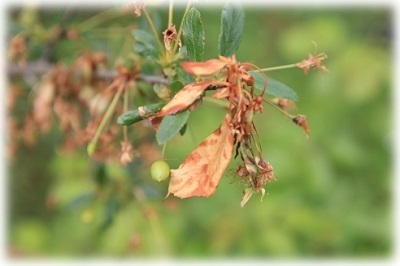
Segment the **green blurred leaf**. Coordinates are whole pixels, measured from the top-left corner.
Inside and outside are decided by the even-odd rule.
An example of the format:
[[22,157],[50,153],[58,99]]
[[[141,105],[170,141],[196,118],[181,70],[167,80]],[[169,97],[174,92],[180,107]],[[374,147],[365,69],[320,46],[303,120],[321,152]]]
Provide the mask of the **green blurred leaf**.
[[223,56],[232,56],[237,50],[241,41],[242,36],[244,28],[245,19],[245,15],[244,11],[242,7],[238,2],[234,1],[229,1],[225,6],[222,11],[221,16],[221,32],[219,38],[219,54]]
[[188,119],[190,114],[190,110],[187,110],[174,115],[169,115],[165,116],[161,123],[156,135],[157,140],[160,145],[173,138],[182,128],[186,123]]
[[185,125],[181,128],[179,132],[182,137],[186,132],[187,127],[187,123],[185,123]]
[[184,21],[182,35],[183,41],[186,46],[187,53],[192,60],[198,62],[203,61],[204,47],[204,43],[205,35],[199,11],[192,7],[187,14]]
[[[299,98],[296,92],[292,89],[286,85],[268,76],[268,82],[266,92],[269,94],[276,96],[280,98],[283,98],[295,101],[298,101]],[[254,86],[256,91],[262,92],[262,91],[264,87],[264,81],[265,79],[263,75],[259,72],[249,72],[254,78]]]
[[115,196],[111,195],[107,200],[104,207],[105,208],[104,213],[104,215],[102,223],[100,227],[100,230],[103,231],[109,227],[112,223],[114,219],[120,208],[120,204],[118,200]]
[[132,33],[135,39],[134,48],[135,52],[145,58],[154,61],[158,60],[159,48],[156,40],[154,36],[151,34],[143,30],[137,29],[132,31]]
[[195,80],[192,75],[191,75],[186,72],[181,68],[177,68],[177,79],[181,81],[184,84],[190,83],[195,81]]
[[73,199],[69,204],[69,208],[73,210],[77,209],[86,205],[90,202],[91,202],[95,199],[96,195],[94,192],[87,192],[89,193],[85,193]]
[[184,85],[181,81],[177,80],[178,81],[173,81],[175,82],[171,83],[170,88],[171,90],[174,94],[181,90],[184,86]]
[[[158,103],[154,104],[140,107],[137,109],[128,111],[117,118],[117,123],[121,125],[128,126],[138,122],[149,116],[158,112],[165,104],[166,103]],[[139,112],[139,108],[142,108],[143,113],[144,111],[144,116],[141,116]]]
[[93,166],[95,167],[94,172],[94,178],[97,185],[101,187],[107,184],[109,180],[109,179],[106,166],[104,163],[97,163]]
[[25,218],[13,226],[13,238],[16,243],[18,243],[18,248],[23,251],[31,254],[40,253],[44,253],[49,247],[49,243],[52,237],[51,232],[51,227],[47,226],[41,220],[30,218]]

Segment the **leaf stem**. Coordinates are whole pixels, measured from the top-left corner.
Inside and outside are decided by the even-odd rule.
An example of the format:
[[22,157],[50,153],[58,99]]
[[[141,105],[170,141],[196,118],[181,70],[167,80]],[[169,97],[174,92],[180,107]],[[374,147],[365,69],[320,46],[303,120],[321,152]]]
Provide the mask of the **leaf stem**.
[[264,102],[268,103],[268,104],[282,113],[286,116],[290,118],[290,119],[294,119],[296,117],[288,113],[282,109],[277,106],[276,105],[276,104],[271,101],[271,100],[267,98],[263,98]]
[[[186,8],[181,21],[179,29],[177,36],[177,40],[179,40],[181,36],[183,30],[183,26],[185,18],[191,5],[191,0],[188,0]],[[172,54],[175,54],[176,50],[178,46],[178,42],[175,42],[172,50]]]
[[[124,95],[124,104],[123,109],[125,114],[128,110],[129,98],[129,91],[126,87]],[[124,141],[128,141],[128,131],[127,133],[128,128],[127,127],[123,127],[123,135]]]
[[162,151],[161,158],[164,158],[165,151],[167,142],[166,141],[163,145]]
[[291,64],[287,65],[279,66],[275,67],[265,68],[257,70],[255,70],[253,71],[265,72],[277,70],[287,69],[296,67],[296,64]]
[[96,150],[96,146],[99,138],[104,129],[106,124],[109,120],[110,119],[112,114],[121,95],[125,85],[125,80],[123,80],[109,107],[108,108],[94,136],[88,145],[87,148],[88,155],[91,156],[94,152]]
[[81,23],[80,24],[77,28],[78,28],[80,32],[84,32],[91,29],[100,24],[104,22],[121,16],[121,14],[114,9],[109,9],[111,10],[106,10],[93,16],[86,20]]
[[169,5],[169,13],[168,26],[169,28],[172,24],[173,18],[173,0],[170,0]]
[[143,10],[144,13],[152,30],[153,34],[155,37],[160,48],[160,52],[161,50],[163,54],[165,54],[164,47],[162,44],[157,32],[154,25],[152,20],[148,12],[147,11],[146,7],[144,7]]

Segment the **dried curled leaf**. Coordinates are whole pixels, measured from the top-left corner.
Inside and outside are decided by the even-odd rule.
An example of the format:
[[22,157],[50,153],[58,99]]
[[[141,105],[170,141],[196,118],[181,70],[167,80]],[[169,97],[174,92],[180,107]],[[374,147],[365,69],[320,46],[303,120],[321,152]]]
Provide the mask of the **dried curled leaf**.
[[240,205],[243,209],[244,206],[253,195],[254,193],[253,188],[246,188],[243,192],[243,196],[242,200],[240,204]]
[[124,166],[125,166],[129,163],[132,162],[133,158],[133,149],[131,143],[127,142],[129,141],[124,141],[122,142],[121,143],[121,150],[120,163]]
[[173,114],[185,110],[206,90],[208,86],[212,84],[212,81],[201,81],[203,82],[193,83],[189,84],[177,93],[169,103],[165,105],[157,115],[157,117],[162,117],[166,115]]
[[211,59],[204,62],[182,62],[181,65],[185,72],[186,72],[193,75],[210,75],[220,70],[228,64],[223,60],[215,59]]
[[46,81],[42,82],[39,89],[33,105],[33,117],[35,121],[39,126],[42,132],[48,132],[51,126],[52,106],[52,102],[54,101],[55,93],[55,86],[53,82],[45,80]]
[[233,132],[231,125],[231,119],[228,114],[224,119],[220,127],[217,129],[198,146],[184,161],[177,170],[171,170],[171,178],[169,186],[168,195],[171,193],[180,198],[186,198],[195,196],[208,197],[214,193],[225,170],[229,164],[232,155],[234,143]]

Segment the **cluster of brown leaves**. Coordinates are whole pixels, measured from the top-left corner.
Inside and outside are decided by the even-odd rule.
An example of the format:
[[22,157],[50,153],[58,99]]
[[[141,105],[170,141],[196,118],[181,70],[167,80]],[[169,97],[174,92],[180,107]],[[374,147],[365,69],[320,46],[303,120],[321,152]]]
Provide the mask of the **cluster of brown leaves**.
[[[117,86],[130,72],[123,68],[119,69],[119,75],[110,85],[102,78],[95,77],[94,72],[105,68],[106,58],[103,53],[88,53],[77,59],[71,68],[67,68],[60,64],[56,65],[47,74],[43,75],[40,81],[32,92],[33,97],[32,108],[24,108],[28,111],[24,114],[12,114],[18,101],[26,101],[27,96],[20,87],[11,86],[8,95],[7,107],[10,115],[8,120],[9,136],[9,157],[12,158],[18,148],[18,143],[22,142],[29,146],[35,144],[39,136],[47,134],[54,125],[62,131],[63,140],[59,150],[63,152],[72,152],[82,148],[92,139],[114,95]],[[106,161],[121,157],[121,162],[125,163],[132,160],[132,148],[129,143],[123,141],[121,149],[118,144],[118,139],[123,129],[115,123],[111,123],[100,136],[96,151],[93,155],[97,160]],[[122,113],[122,102],[116,107],[118,113]]]
[[10,44],[8,50],[8,59],[13,61],[17,61],[20,65],[25,65],[26,63],[27,56],[26,43],[26,38],[21,35],[17,35],[11,39]]
[[212,97],[219,99],[225,99],[230,102],[225,116],[220,126],[196,148],[191,152],[178,169],[171,170],[171,178],[168,193],[181,198],[186,198],[195,196],[208,197],[214,193],[222,176],[229,164],[236,149],[235,157],[239,155],[244,163],[238,167],[238,175],[245,185],[252,193],[265,192],[263,186],[275,179],[271,165],[263,159],[261,146],[259,142],[258,133],[253,121],[253,113],[263,112],[262,99],[267,83],[267,79],[265,75],[265,89],[259,96],[254,94],[254,78],[247,70],[259,68],[249,63],[237,63],[235,56],[228,58],[220,56],[219,59],[212,59],[205,62],[185,62],[181,63],[182,68],[188,73],[198,76],[202,76],[203,80],[188,84],[174,96],[172,100],[159,111],[151,120],[156,129],[164,116],[178,113],[187,109],[192,109],[197,107],[206,90],[216,89]]

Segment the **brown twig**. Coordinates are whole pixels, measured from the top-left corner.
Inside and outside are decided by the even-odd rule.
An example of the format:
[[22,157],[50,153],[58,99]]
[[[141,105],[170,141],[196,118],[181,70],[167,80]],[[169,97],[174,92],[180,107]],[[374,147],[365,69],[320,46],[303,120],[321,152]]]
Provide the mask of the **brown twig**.
[[[38,75],[42,75],[49,72],[55,66],[45,61],[37,61],[35,62],[30,62],[23,66],[19,65],[15,63],[9,64],[7,68],[7,73],[9,77],[21,76]],[[147,75],[139,74],[137,79],[148,83],[158,83],[162,84],[169,85],[169,81],[165,78],[161,76]],[[97,77],[105,79],[112,79],[118,76],[118,72],[113,70],[96,70],[93,74]],[[73,70],[79,72],[81,70]]]

